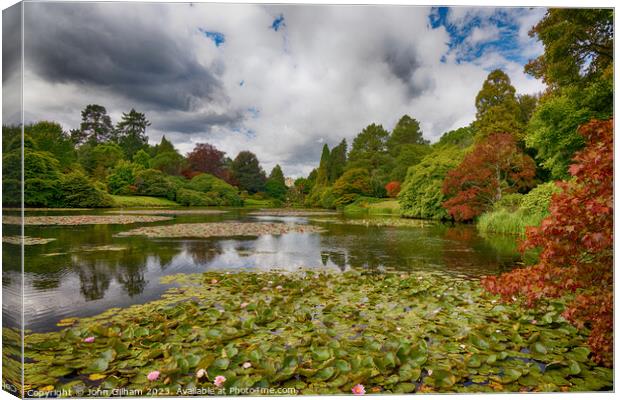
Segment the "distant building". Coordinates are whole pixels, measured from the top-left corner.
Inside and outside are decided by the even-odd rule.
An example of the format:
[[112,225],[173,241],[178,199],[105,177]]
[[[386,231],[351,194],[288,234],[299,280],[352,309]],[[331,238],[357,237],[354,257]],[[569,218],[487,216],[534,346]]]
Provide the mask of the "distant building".
[[293,187],[294,185],[294,179],[290,177],[286,177],[285,180],[285,185],[288,187]]

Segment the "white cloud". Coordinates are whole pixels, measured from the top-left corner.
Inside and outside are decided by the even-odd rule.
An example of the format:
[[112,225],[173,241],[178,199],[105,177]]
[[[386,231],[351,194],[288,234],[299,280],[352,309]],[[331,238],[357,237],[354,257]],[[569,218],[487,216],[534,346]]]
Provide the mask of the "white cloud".
[[[87,85],[77,80],[51,81],[30,69],[26,86],[26,106],[32,118],[59,120],[67,130],[79,124],[79,112],[88,103],[98,103],[107,107],[115,120],[132,106],[145,113],[152,123],[148,133],[152,142],[158,142],[164,133],[185,153],[199,142],[210,142],[234,157],[239,151],[248,149],[256,153],[267,171],[279,162],[287,175],[304,176],[317,164],[323,142],[334,145],[345,137],[350,144],[355,135],[371,122],[379,123],[389,130],[405,112],[419,120],[427,138],[437,140],[443,132],[468,124],[475,116],[474,99],[492,64],[505,67],[519,92],[536,92],[542,88],[541,83],[523,74],[522,66],[490,52],[474,62],[458,63],[448,47],[450,37],[443,27],[432,29],[427,21],[431,10],[423,7],[307,6],[278,6],[211,4],[184,4],[162,5],[109,3],[102,5],[88,5],[102,23],[102,36],[111,19],[121,24],[139,20],[141,29],[157,31],[190,58],[178,62],[195,62],[218,80],[221,86],[210,99],[193,98],[189,109],[166,108],[132,96],[132,91],[115,90],[105,85]],[[494,9],[454,8],[448,17],[455,23],[462,23],[473,15],[490,16]],[[490,40],[498,36],[497,26],[489,25],[471,33],[471,44]],[[199,32],[199,28],[223,33],[226,41],[219,47]],[[276,32],[269,28],[274,18],[282,13],[287,25]],[[524,12],[522,24],[532,24],[537,19]],[[534,54],[531,40],[525,36],[522,43]],[[154,61],[151,73],[156,73],[158,66]],[[63,26],[70,33],[73,26]],[[128,43],[138,39],[126,37]]]

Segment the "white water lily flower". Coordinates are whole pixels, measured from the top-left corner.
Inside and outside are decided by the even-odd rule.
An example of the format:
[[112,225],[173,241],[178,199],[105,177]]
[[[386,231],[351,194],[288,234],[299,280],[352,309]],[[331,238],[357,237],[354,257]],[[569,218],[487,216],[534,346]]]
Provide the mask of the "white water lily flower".
[[251,368],[252,366],[253,365],[249,362],[244,362],[246,363],[243,363],[242,367],[245,369]]
[[431,376],[433,372],[432,368],[431,370],[430,368],[428,371],[428,376]]
[[196,377],[200,379],[201,378],[203,378],[206,374],[206,370],[204,369],[199,369],[196,373]]

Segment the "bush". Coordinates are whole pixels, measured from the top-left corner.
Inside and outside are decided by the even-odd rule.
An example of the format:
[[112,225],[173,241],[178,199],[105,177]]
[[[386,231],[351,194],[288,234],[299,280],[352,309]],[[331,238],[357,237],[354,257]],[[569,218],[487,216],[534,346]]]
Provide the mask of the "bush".
[[114,205],[112,197],[96,188],[94,184],[81,172],[72,172],[61,177],[61,186],[62,194],[61,205],[64,207],[84,208],[99,207],[110,207]]
[[385,189],[389,197],[394,198],[398,195],[401,189],[401,185],[400,182],[396,181],[392,181],[385,185]]
[[493,210],[505,210],[516,211],[520,208],[522,200],[524,195],[520,193],[510,193],[505,195],[498,201],[493,204]]
[[[24,206],[47,207],[57,207],[60,189],[60,179],[62,175],[59,170],[59,162],[48,152],[35,150],[27,146],[24,150]],[[21,169],[21,149],[17,148],[3,155],[3,204],[16,206],[21,204]]]
[[111,172],[107,179],[107,183],[108,191],[112,194],[128,195],[133,193],[135,189],[134,185],[135,179],[134,175],[137,168],[135,164],[123,160],[123,161],[118,162]]
[[189,189],[182,189],[177,190],[176,199],[177,203],[186,206],[212,206],[219,205],[219,201],[215,199],[207,194],[197,191]]
[[243,201],[239,195],[237,189],[224,181],[209,174],[204,173],[194,177],[187,185],[187,188],[194,191],[205,193],[220,205],[225,206],[239,206],[243,205]]
[[553,194],[561,192],[555,182],[549,182],[537,186],[524,196],[521,202],[521,208],[525,211],[527,211],[533,214],[540,214],[547,215],[549,212],[549,207]]
[[164,197],[173,200],[175,200],[177,187],[165,174],[160,171],[153,169],[148,169],[137,172],[135,176],[135,180],[136,194],[157,197]]
[[341,177],[337,179],[333,186],[333,194],[336,206],[342,206],[350,203],[360,196],[371,196],[372,194],[371,179],[368,170],[361,168],[352,168],[354,169],[347,170]]

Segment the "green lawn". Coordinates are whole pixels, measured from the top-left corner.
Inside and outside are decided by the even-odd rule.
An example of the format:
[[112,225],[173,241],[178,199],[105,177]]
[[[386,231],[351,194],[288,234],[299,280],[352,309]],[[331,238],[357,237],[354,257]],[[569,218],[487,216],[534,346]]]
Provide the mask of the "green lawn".
[[378,215],[383,214],[398,215],[400,210],[398,201],[393,199],[383,199],[367,197],[361,197],[353,203],[348,205],[344,209],[344,213],[365,213]]
[[126,196],[112,195],[116,206],[119,207],[162,207],[179,206],[179,204],[173,201],[163,198],[144,196]]

